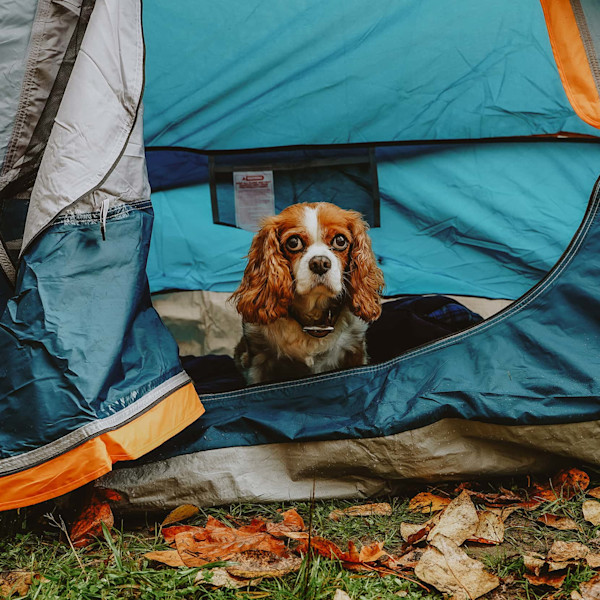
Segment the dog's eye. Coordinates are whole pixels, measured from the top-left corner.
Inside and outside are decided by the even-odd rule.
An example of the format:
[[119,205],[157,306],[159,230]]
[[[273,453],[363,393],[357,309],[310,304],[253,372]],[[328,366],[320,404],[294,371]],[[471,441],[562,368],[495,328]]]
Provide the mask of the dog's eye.
[[332,247],[337,250],[345,250],[348,245],[348,241],[345,236],[341,234],[338,234],[333,238],[332,243]]
[[304,246],[302,241],[300,237],[295,235],[289,238],[286,242],[286,248],[291,252],[298,252],[302,250]]

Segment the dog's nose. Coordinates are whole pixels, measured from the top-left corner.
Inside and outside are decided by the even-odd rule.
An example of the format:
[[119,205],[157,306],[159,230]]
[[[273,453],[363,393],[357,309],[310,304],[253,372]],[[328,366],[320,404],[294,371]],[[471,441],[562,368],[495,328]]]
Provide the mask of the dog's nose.
[[324,256],[315,256],[310,259],[309,263],[309,267],[312,272],[318,275],[322,275],[328,271],[331,267],[331,261],[328,257]]

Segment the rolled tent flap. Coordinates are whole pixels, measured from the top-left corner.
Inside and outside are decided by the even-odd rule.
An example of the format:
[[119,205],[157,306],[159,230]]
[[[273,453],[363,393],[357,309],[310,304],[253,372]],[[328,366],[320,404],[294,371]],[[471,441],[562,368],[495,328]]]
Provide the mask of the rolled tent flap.
[[569,101],[574,110],[583,121],[595,127],[600,127],[600,71],[598,67],[598,58],[600,22],[600,11],[596,2],[592,0],[541,0],[552,49],[562,82]]
[[[180,365],[176,343],[152,307],[145,270],[153,218],[144,154],[141,110],[144,58],[140,0],[97,0],[93,10],[47,142],[31,196],[14,290],[7,288],[0,301],[0,511],[28,505],[61,495],[111,470],[113,462],[138,458],[187,426],[205,412],[189,378]],[[29,60],[28,69],[37,68]]]

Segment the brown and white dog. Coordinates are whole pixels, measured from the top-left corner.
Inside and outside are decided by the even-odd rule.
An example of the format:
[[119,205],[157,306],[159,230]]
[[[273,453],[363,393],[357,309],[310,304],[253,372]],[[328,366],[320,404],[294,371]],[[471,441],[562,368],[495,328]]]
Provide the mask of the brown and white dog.
[[268,218],[254,238],[248,256],[248,261],[241,284],[232,297],[243,320],[243,336],[235,351],[236,362],[250,384],[291,379],[324,372],[367,364],[365,335],[368,324],[381,315],[380,295],[384,284],[383,275],[376,262],[367,233],[367,226],[359,213],[342,209],[330,203],[292,204],[278,215]]

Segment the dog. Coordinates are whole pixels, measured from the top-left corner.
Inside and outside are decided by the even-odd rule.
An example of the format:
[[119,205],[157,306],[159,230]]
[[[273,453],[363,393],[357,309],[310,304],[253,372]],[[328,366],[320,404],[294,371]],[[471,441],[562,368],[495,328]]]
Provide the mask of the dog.
[[278,215],[267,218],[253,240],[241,284],[231,297],[243,320],[243,336],[235,351],[235,361],[249,384],[289,380],[334,370],[362,366],[368,363],[365,336],[368,325],[381,315],[381,295],[384,284],[383,274],[377,264],[367,232],[368,227],[358,212],[341,209],[332,203],[294,203]]

